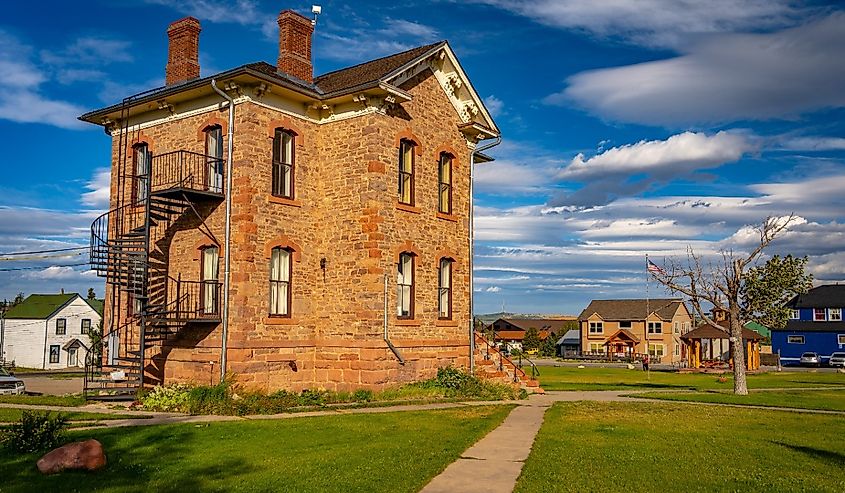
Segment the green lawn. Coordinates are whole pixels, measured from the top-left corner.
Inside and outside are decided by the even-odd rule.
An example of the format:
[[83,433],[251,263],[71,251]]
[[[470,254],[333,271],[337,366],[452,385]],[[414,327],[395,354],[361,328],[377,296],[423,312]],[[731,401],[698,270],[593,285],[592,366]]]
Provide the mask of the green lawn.
[[[72,412],[59,412],[63,415],[70,421],[79,421],[83,420],[88,421],[114,420],[121,419],[130,419],[149,418],[152,416],[146,415],[137,415],[117,414],[97,413],[70,411]],[[23,409],[4,408],[0,408],[0,423],[10,423],[18,421],[22,415]]]
[[801,414],[783,411],[693,406],[670,403],[620,403],[574,402],[556,404],[546,413],[544,422],[517,484],[515,492],[594,491],[656,492],[663,491],[832,491],[845,491],[845,440],[840,439],[845,433],[845,420],[840,416]]
[[73,439],[96,438],[103,443],[109,463],[106,469],[95,474],[69,473],[43,478],[34,467],[38,454],[19,457],[0,451],[0,492],[56,491],[173,492],[179,491],[356,492],[416,492],[476,441],[499,424],[514,406],[503,405],[430,411],[347,415],[288,419],[139,427],[128,429],[106,429],[69,433]]
[[746,396],[739,396],[729,392],[721,391],[693,392],[657,392],[632,394],[632,396],[663,400],[735,404],[754,406],[765,406],[838,411],[845,411],[845,390],[807,390],[803,391],[793,390],[779,390],[775,391],[752,391]]
[[[704,390],[721,389],[730,390],[734,387],[731,374],[724,374],[728,382],[720,383],[716,374],[682,374],[665,371],[653,371],[648,374],[638,369],[632,370],[621,368],[601,368],[589,367],[581,369],[574,367],[540,367],[541,374],[539,378],[542,387],[546,390],[588,390],[677,389]],[[845,386],[845,375],[836,373],[787,372],[748,375],[748,388],[816,387],[830,385],[838,385]]]
[[0,403],[21,404],[37,405],[58,406],[77,407],[86,404],[85,399],[80,395],[52,396],[54,395],[4,395],[0,397]]

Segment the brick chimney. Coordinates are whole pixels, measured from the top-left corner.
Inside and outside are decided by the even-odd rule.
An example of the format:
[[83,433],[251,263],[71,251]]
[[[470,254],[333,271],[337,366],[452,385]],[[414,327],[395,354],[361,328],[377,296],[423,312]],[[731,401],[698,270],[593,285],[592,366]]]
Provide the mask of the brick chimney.
[[171,23],[167,30],[169,40],[168,53],[168,61],[166,67],[166,85],[172,85],[200,77],[200,68],[198,60],[198,54],[199,34],[201,30],[199,20],[193,17],[187,17]]
[[279,54],[277,66],[280,71],[309,82],[313,82],[313,68],[311,58],[311,39],[314,29],[311,20],[291,10],[285,10],[280,13],[278,18],[279,32]]

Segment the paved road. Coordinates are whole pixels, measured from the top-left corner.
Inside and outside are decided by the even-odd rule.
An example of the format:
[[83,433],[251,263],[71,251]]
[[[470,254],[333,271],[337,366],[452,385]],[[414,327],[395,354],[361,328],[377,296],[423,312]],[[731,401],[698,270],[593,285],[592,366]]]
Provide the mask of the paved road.
[[82,392],[83,384],[83,377],[78,377],[57,379],[39,375],[20,375],[19,377],[25,382],[27,392],[39,393],[50,395],[61,395]]

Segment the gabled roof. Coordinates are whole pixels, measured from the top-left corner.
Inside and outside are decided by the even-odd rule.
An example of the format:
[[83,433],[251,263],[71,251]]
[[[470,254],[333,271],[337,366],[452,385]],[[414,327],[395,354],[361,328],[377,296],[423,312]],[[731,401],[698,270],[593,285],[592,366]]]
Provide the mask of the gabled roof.
[[772,331],[806,332],[832,332],[845,333],[845,322],[817,321],[788,320],[787,325],[785,329],[772,329]]
[[588,319],[594,313],[599,315],[603,320],[636,321],[644,321],[649,313],[654,313],[662,320],[671,320],[680,306],[684,304],[681,299],[623,299],[621,300],[592,300],[588,307],[582,311],[578,318],[583,321]]
[[638,337],[630,331],[626,329],[619,329],[606,340],[605,345],[612,343],[612,341],[619,339],[626,339],[633,342],[637,343],[640,341]]
[[54,313],[72,301],[74,298],[80,295],[76,293],[69,293],[67,294],[33,294],[29,296],[22,302],[11,309],[5,315],[5,319],[47,319]]
[[564,335],[560,337],[556,343],[556,345],[561,345],[565,344],[574,345],[580,345],[580,331],[577,329],[571,329],[564,334]]
[[786,304],[793,308],[841,308],[845,307],[845,285],[834,284],[836,285],[823,285],[811,289],[805,294],[796,296]]
[[769,328],[759,323],[753,321],[749,321],[751,322],[746,323],[744,327],[748,329],[752,330],[765,337],[767,337],[771,334]]
[[[705,323],[700,325],[696,328],[685,334],[680,337],[683,340],[687,341],[697,339],[729,339],[729,334],[724,330],[709,324]],[[756,341],[764,339],[764,337],[756,332],[747,328],[743,327],[742,332],[742,336],[743,340],[749,340]]]
[[378,81],[418,58],[446,44],[445,40],[414,48],[403,52],[380,58],[318,76],[314,79],[314,83],[322,92],[327,93],[345,91],[355,87],[366,85]]
[[540,331],[545,331],[560,334],[568,323],[576,321],[574,317],[572,318],[499,318],[496,322],[502,321],[524,331],[530,328],[534,328]]

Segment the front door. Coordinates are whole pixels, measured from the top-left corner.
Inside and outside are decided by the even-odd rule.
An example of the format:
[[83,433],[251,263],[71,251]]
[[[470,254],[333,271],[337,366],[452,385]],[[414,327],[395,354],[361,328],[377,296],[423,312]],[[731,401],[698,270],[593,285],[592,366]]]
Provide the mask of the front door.
[[219,251],[217,247],[212,246],[202,249],[201,296],[202,300],[201,309],[202,314],[209,315],[218,313],[218,269]]
[[79,367],[78,358],[78,348],[74,347],[68,349],[68,367]]

